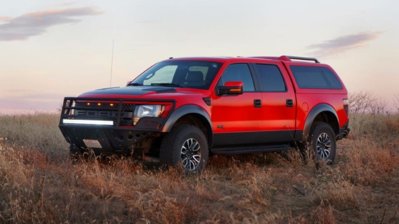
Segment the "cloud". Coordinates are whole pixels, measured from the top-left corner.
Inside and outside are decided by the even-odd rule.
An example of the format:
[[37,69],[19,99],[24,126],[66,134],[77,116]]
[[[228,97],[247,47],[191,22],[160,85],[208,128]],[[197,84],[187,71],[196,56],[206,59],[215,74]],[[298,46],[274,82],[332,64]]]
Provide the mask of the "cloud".
[[91,16],[101,14],[101,12],[91,7],[80,7],[78,8],[54,9],[50,10],[38,11],[25,14],[13,18],[7,17],[0,17],[0,41],[26,40],[30,37],[39,35],[45,33],[49,27],[64,24],[76,23],[81,21],[80,17],[87,16]]
[[361,33],[338,37],[334,39],[328,40],[318,44],[314,44],[306,47],[311,50],[312,55],[320,57],[341,53],[348,50],[359,47],[364,46],[364,44],[373,40],[377,38],[381,35],[381,32],[365,32]]

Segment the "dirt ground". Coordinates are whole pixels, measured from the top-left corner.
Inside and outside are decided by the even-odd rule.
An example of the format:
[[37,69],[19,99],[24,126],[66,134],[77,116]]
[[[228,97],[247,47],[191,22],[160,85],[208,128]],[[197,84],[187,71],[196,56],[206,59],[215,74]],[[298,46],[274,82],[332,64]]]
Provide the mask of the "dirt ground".
[[289,152],[290,162],[277,153],[271,153],[236,156],[212,156],[205,171],[198,175],[187,176],[176,170],[162,170],[156,166],[129,158],[116,157],[105,160],[90,160],[72,164],[68,156],[68,148],[57,127],[58,115],[39,115],[0,116],[0,223],[172,223],[399,223],[399,115],[359,115],[352,118],[352,132],[349,138],[338,142],[336,163],[330,166],[322,165],[320,169],[315,169],[314,163],[303,164],[296,149]]

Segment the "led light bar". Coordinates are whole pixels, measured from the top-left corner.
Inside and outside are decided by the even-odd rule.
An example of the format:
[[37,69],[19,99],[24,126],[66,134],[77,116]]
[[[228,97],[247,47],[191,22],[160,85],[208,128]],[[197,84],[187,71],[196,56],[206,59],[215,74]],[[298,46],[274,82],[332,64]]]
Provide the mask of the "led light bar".
[[102,120],[87,120],[69,119],[63,119],[63,123],[66,124],[75,124],[92,125],[107,125],[111,126],[114,125],[114,121]]

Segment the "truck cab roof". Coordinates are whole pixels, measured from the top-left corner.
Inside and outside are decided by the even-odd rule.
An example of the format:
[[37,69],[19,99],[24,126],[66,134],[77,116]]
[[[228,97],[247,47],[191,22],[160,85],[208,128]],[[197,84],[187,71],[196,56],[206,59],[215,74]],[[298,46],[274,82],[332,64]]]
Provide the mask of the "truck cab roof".
[[218,57],[187,57],[177,58],[171,57],[167,60],[178,60],[176,61],[184,60],[205,61],[226,62],[239,62],[243,61],[250,62],[260,62],[275,61],[279,61],[291,63],[305,63],[309,64],[309,63],[322,65],[321,64],[318,59],[311,57],[307,57],[289,56],[283,55],[281,56],[256,56],[244,57],[240,56],[234,57],[222,57],[224,56]]

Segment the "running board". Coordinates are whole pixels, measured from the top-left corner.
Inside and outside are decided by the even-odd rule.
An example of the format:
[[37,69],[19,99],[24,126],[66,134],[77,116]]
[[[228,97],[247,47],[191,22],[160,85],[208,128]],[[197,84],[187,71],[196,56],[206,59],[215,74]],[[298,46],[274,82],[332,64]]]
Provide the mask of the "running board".
[[210,152],[217,154],[243,154],[250,153],[269,152],[277,152],[289,150],[290,146],[291,145],[285,144],[283,145],[271,145],[251,146],[231,147],[212,148]]

